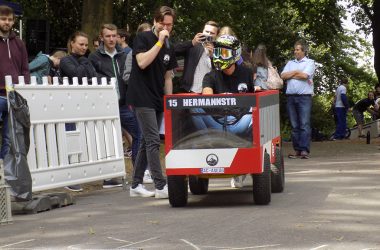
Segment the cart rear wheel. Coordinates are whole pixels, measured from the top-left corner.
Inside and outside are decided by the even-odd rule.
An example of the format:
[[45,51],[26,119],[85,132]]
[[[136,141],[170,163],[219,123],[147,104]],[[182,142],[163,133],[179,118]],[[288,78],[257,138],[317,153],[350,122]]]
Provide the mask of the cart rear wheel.
[[280,147],[276,147],[275,152],[276,161],[275,161],[274,165],[271,165],[271,188],[273,193],[279,193],[283,192],[285,183],[284,163],[283,154],[282,155],[282,150]]
[[190,191],[195,195],[200,195],[205,194],[209,191],[208,190],[209,179],[204,178],[200,178],[197,176],[189,176],[189,183]]
[[186,176],[168,176],[168,183],[169,203],[170,203],[172,207],[181,207],[186,206],[188,198],[188,180]]
[[269,154],[265,152],[264,155],[264,161],[263,172],[260,174],[254,174],[252,175],[253,183],[253,194],[254,202],[258,205],[266,205],[270,203],[271,199],[271,176],[270,161]]

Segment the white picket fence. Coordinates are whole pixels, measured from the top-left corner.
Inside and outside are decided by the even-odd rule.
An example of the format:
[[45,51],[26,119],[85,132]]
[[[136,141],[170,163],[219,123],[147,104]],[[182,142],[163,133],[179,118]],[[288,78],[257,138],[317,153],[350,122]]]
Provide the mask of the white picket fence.
[[[31,84],[25,84],[23,77],[19,77],[19,84],[14,85],[14,89],[26,99],[29,107],[31,122],[30,138],[31,144],[27,158],[33,181],[33,191],[38,191],[78,184],[117,177],[125,177],[125,169],[117,93],[115,89],[115,79],[112,79],[109,85],[104,77],[99,85],[96,78],[92,78],[92,85],[88,84],[87,78],[83,78],[80,86],[77,78],[73,78],[73,84],[69,85],[68,79],[64,78],[61,86],[57,78],[53,78],[53,84],[49,85],[46,77],[44,77],[42,86],[37,84],[34,76],[31,80]],[[66,125],[68,124],[75,124],[76,129],[72,131],[66,131]],[[6,84],[9,85],[12,81],[11,76],[6,76]]]

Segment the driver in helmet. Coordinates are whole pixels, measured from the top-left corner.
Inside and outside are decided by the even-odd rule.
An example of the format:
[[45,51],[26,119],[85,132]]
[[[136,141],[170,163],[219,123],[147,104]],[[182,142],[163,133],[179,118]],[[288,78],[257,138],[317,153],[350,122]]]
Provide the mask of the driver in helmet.
[[[241,46],[239,41],[236,37],[229,35],[222,35],[216,39],[214,43],[213,58],[215,69],[205,75],[203,79],[203,87],[202,94],[242,93],[249,92],[254,92],[254,83],[252,70],[244,66],[237,63],[241,57]],[[228,132],[238,137],[248,144],[252,142],[252,114],[250,108],[237,108],[238,110],[230,108],[226,110],[220,107],[218,108],[195,108],[191,109],[193,123],[198,133],[204,132],[206,134],[212,131],[221,131]]]
[[238,93],[245,92],[254,92],[255,90],[252,70],[242,65],[237,64],[241,57],[241,43],[236,37],[229,35],[223,35],[218,37],[214,43],[213,58],[213,63],[215,68],[204,76],[202,86],[202,94]]

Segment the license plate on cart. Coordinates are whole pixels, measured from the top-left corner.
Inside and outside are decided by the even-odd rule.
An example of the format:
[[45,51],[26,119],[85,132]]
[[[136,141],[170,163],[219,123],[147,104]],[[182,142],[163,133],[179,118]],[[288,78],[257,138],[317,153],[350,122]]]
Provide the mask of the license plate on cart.
[[220,173],[224,173],[224,168],[201,168],[201,173],[204,174],[209,174]]

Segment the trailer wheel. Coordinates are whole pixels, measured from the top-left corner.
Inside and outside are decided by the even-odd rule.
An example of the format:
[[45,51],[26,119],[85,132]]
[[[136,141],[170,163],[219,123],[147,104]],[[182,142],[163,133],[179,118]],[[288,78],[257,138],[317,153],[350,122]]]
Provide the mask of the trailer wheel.
[[270,203],[271,199],[271,176],[270,161],[269,154],[265,152],[264,155],[264,161],[263,172],[260,174],[254,174],[252,175],[253,183],[253,194],[254,202],[258,205],[266,205]]
[[168,176],[168,186],[169,202],[172,207],[181,207],[186,206],[188,198],[188,180],[186,176]]
[[271,165],[271,188],[273,193],[279,193],[283,192],[285,184],[285,178],[284,161],[283,157],[282,150],[280,147],[276,147],[275,152],[276,161],[275,161],[274,165]]
[[190,191],[195,195],[200,195],[205,194],[209,191],[208,190],[209,179],[205,178],[200,178],[197,176],[189,176],[189,183]]

